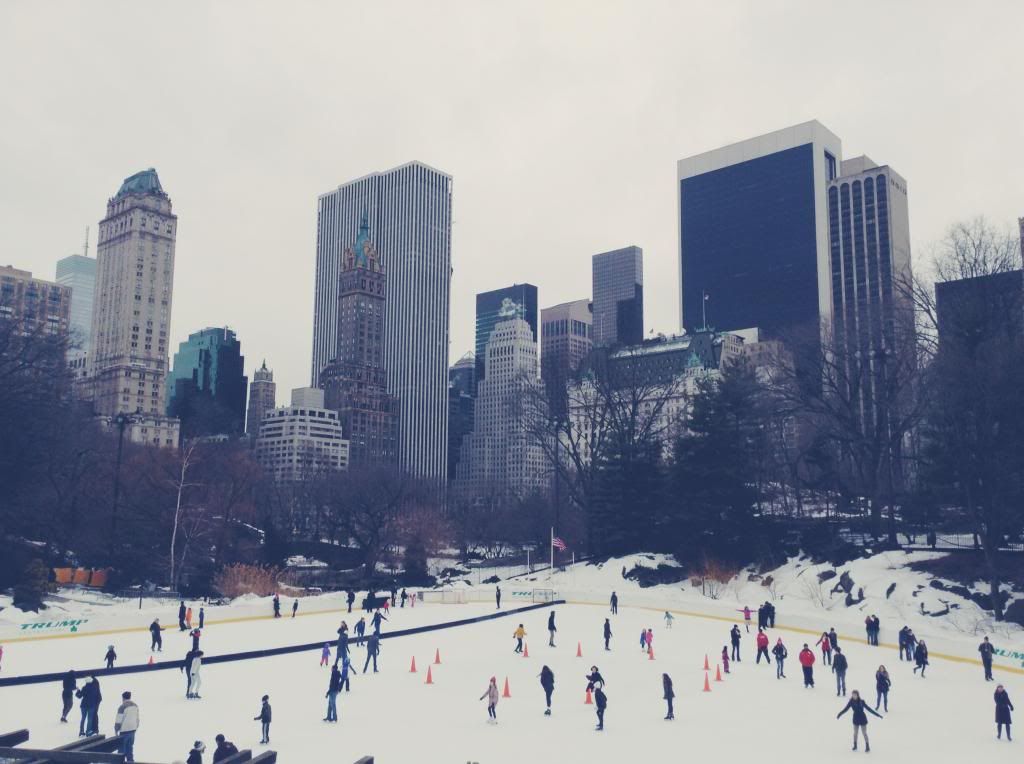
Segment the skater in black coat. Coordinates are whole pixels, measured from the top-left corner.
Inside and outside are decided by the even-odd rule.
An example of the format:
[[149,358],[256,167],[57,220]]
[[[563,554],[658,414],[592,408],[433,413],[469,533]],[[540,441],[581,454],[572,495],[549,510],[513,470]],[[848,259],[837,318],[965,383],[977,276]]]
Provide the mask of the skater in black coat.
[[837,689],[837,696],[846,696],[846,675],[848,667],[848,661],[841,648],[837,646],[835,649],[835,655],[833,659],[832,670],[836,677]]
[[741,637],[741,633],[737,625],[734,624],[733,628],[730,631],[730,640],[732,648],[732,660],[739,662],[741,661],[739,649]]
[[348,591],[346,599],[347,603],[347,612],[350,613],[352,612],[352,606],[355,600],[356,596],[354,591],[350,589]]
[[239,753],[237,748],[234,743],[226,740],[224,734],[218,734],[215,738],[217,746],[213,756],[213,760],[214,764]]
[[272,601],[274,618],[281,618],[281,611],[280,600],[279,595],[275,593]]
[[179,631],[186,631],[187,628],[185,620],[186,614],[186,607],[184,601],[181,600],[178,613],[179,625]]
[[996,707],[997,739],[1001,738],[1002,727],[1005,725],[1006,729],[1007,740],[1011,742],[1011,723],[1012,725],[1011,712],[1015,709],[1007,693],[1002,685],[998,685],[994,694],[994,699]]
[[380,650],[380,644],[379,637],[376,633],[370,636],[366,644],[366,659],[364,665],[363,673],[365,674],[372,659],[373,665],[373,672],[378,674],[377,660]]
[[922,678],[924,678],[927,665],[929,665],[928,656],[928,650],[924,640],[918,642],[913,652],[914,659],[916,664],[913,670],[915,675],[920,668]]
[[272,711],[268,695],[264,695],[261,700],[262,702],[260,713],[253,719],[261,722],[262,737],[260,743],[265,744],[269,744],[269,731],[272,718]]
[[610,620],[606,617],[603,628],[604,648],[606,651],[610,650],[610,639],[613,635],[610,625]]
[[603,730],[604,716],[607,704],[607,699],[606,695],[601,687],[598,687],[595,692],[594,698],[598,723],[596,728],[597,732]]
[[667,673],[663,673],[663,698],[667,703],[667,714],[664,720],[674,720],[673,700],[675,696],[673,688],[673,683],[670,677]]
[[341,690],[341,673],[336,662],[331,671],[328,689],[326,695],[328,702],[326,715],[323,721],[332,722],[338,722],[337,714],[336,699]]
[[613,591],[610,598],[611,614],[617,614],[618,610],[618,600],[617,593]]
[[884,665],[881,665],[876,672],[876,691],[877,695],[875,709],[878,710],[880,704],[884,704],[884,709],[887,714],[888,708],[887,702],[889,690],[891,686],[891,679]]
[[555,623],[555,612],[551,611],[549,615],[547,627],[549,634],[549,646],[554,647],[556,646],[554,640],[557,629]]
[[62,681],[62,712],[60,720],[63,724],[67,722],[67,715],[73,706],[73,701],[77,686],[76,674],[74,670],[69,670],[65,675]]
[[381,630],[381,622],[388,620],[385,616],[384,617],[378,609],[374,614],[371,620],[374,630],[378,635]]
[[114,661],[116,660],[117,656],[113,646],[110,645],[105,655],[106,668],[110,669],[114,667]]
[[993,681],[992,668],[994,651],[994,647],[990,642],[987,635],[977,649],[980,654],[982,659],[986,681]]
[[545,716],[551,716],[551,699],[554,688],[554,674],[548,666],[544,665],[539,676],[542,687],[545,693],[546,701],[546,705]]
[[586,675],[586,679],[588,680],[587,690],[592,690],[596,687],[604,687],[605,681],[596,666],[592,666],[590,674]]
[[772,653],[776,660],[777,679],[781,678],[785,678],[784,669],[784,665],[785,661],[788,656],[788,652],[780,637],[776,644],[772,649]]
[[159,623],[159,619],[154,619],[154,621],[150,624],[149,629],[151,633],[151,651],[162,651],[162,629]]
[[870,752],[870,745],[866,729],[868,722],[866,712],[876,716],[881,719],[883,717],[861,699],[858,691],[854,690],[851,694],[851,698],[846,705],[837,715],[837,720],[847,712],[852,709],[853,713],[852,719],[854,728],[853,750],[856,751],[858,744],[858,734],[862,733],[864,737],[865,747],[865,752]]
[[186,764],[203,764],[203,760],[202,755],[205,751],[205,745],[200,741],[195,741],[193,747],[189,752],[186,762]]

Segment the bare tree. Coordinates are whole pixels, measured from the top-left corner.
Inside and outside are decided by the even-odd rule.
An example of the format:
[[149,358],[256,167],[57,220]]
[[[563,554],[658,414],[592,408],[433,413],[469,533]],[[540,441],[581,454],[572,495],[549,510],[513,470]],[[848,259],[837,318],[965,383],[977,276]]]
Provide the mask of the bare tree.
[[[176,493],[175,510],[173,516],[169,555],[170,565],[170,580],[172,588],[177,586],[180,567],[176,565],[176,553],[178,532],[183,518],[183,513],[187,507],[185,496],[187,490],[199,485],[188,481],[189,470],[195,465],[197,444],[192,441],[183,448],[177,461],[177,468],[171,481]],[[187,551],[187,542],[182,552],[182,559]]]

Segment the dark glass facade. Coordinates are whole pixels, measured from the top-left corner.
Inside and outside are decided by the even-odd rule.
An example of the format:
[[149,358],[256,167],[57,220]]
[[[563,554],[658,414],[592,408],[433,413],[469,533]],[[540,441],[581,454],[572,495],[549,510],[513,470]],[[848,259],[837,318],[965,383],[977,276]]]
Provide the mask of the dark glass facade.
[[534,341],[538,341],[538,314],[537,287],[530,284],[517,284],[512,286],[478,294],[476,298],[475,351],[476,372],[473,390],[485,376],[484,362],[486,345],[494,328],[498,322],[502,305],[507,298],[520,307],[522,315],[532,330]]
[[704,324],[702,308],[706,307],[707,324],[720,332],[758,327],[766,338],[777,337],[789,329],[817,325],[819,319],[813,161],[813,144],[806,144],[680,180],[682,324],[689,332],[700,330]]
[[220,434],[242,434],[245,419],[247,384],[240,344],[232,330],[224,328],[209,328],[189,335],[188,340],[181,343],[173,359],[173,369],[168,378],[169,397],[167,412],[169,416],[181,418],[181,438]]

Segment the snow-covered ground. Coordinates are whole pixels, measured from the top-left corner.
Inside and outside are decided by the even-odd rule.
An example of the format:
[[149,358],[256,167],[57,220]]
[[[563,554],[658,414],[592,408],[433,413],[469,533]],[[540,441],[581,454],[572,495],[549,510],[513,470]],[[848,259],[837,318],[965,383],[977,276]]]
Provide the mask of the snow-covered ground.
[[[622,566],[632,567],[638,558],[576,568],[535,582],[502,584],[508,606],[513,591],[549,586],[578,604],[557,606],[558,648],[547,647],[547,609],[470,626],[383,641],[380,674],[358,675],[339,700],[340,724],[323,723],[328,675],[315,652],[204,667],[202,700],[185,700],[183,677],[176,671],[102,678],[101,731],[110,732],[120,690],[131,689],[142,713],[136,749],[139,761],[182,761],[195,738],[210,744],[219,731],[240,745],[257,749],[259,698],[269,693],[275,714],[270,738],[282,761],[353,761],[368,753],[383,762],[615,762],[677,758],[732,761],[752,757],[818,764],[850,756],[850,716],[834,719],[842,704],[826,667],[816,664],[817,689],[803,690],[795,654],[810,635],[835,625],[851,664],[847,684],[874,700],[874,671],[884,663],[893,677],[889,716],[869,721],[874,759],[954,761],[981,756],[992,762],[1019,760],[1018,744],[995,741],[993,683],[984,683],[980,666],[972,663],[979,637],[943,620],[912,612],[921,595],[893,600],[902,586],[913,592],[928,577],[874,559],[846,565],[858,586],[865,586],[865,610],[844,607],[838,595],[828,611],[804,590],[796,560],[777,572],[775,594],[779,625],[770,638],[782,637],[790,651],[786,680],[776,680],[774,667],[753,666],[753,634],[743,640],[743,660],[724,681],[703,694],[705,653],[715,662],[739,607],[771,598],[760,582],[736,581],[712,601],[685,583],[641,589],[621,576]],[[292,644],[332,638],[340,618],[338,595],[303,599],[300,612],[325,611],[292,619],[228,621],[268,613],[265,599],[210,610],[202,646],[210,653],[275,644]],[[89,622],[74,637],[5,643],[3,675],[98,665],[107,644],[114,643],[123,661],[148,658],[148,633],[88,634]],[[29,727],[35,744],[54,745],[70,741],[78,728],[59,724],[59,685],[0,688],[0,706],[7,727]],[[876,612],[883,621],[882,642],[889,642],[905,620],[930,643],[934,656],[926,679],[916,678],[891,648],[860,644],[864,612]],[[396,612],[384,629],[457,619],[494,610],[491,601],[460,605],[427,604]],[[606,731],[595,733],[593,706],[584,705],[585,672],[596,663],[609,683]],[[103,609],[101,626],[145,627],[154,611],[130,612],[126,606],[65,605],[64,617]],[[497,727],[488,725],[482,696],[490,676],[509,681],[512,697],[499,702]],[[1024,698],[1024,679],[1019,660],[1000,659],[995,673],[1014,699]],[[604,652],[600,640],[608,593],[614,588],[621,598],[610,652]],[[553,716],[543,717],[543,695],[537,676],[545,663],[556,675]],[[676,722],[664,721],[660,673],[670,673],[676,689]],[[187,637],[174,630],[165,633],[165,656],[179,659],[188,647]],[[526,627],[530,658],[514,656],[511,633],[520,621]],[[655,661],[639,650],[639,632],[653,627]],[[992,637],[998,646],[1022,650],[1019,632]],[[0,640],[10,637],[13,612],[0,612]],[[424,684],[425,670],[439,648],[443,664],[432,667],[433,685]],[[165,605],[160,621],[176,629],[174,606]],[[670,632],[660,615],[667,607],[679,612]],[[893,580],[898,587],[886,601],[885,590]],[[408,672],[413,655],[420,671]],[[364,650],[354,650],[361,669]],[[641,558],[651,567],[664,560]]]

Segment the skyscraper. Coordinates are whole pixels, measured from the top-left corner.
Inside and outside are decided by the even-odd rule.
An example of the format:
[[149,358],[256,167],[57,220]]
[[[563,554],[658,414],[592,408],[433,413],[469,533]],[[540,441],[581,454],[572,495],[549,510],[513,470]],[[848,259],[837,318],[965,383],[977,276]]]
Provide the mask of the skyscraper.
[[816,327],[830,312],[829,232],[826,199],[827,185],[838,175],[842,141],[815,120],[684,159],[677,163],[682,326],[693,332],[706,324],[724,332],[758,327],[767,340],[794,328]]
[[255,371],[249,387],[249,395],[246,422],[246,433],[251,438],[256,438],[259,433],[259,425],[265,413],[270,410],[276,408],[276,384],[273,379],[273,371],[268,369],[264,360],[260,368]]
[[26,334],[40,333],[49,334],[69,334],[71,293],[68,288],[59,284],[32,277],[31,272],[0,265],[0,319],[12,320],[18,324],[17,330]]
[[277,482],[300,481],[332,471],[348,469],[349,442],[344,439],[337,412],[324,409],[324,392],[316,388],[297,388],[292,391],[291,405],[265,412],[259,426],[259,433],[255,443],[256,459],[270,476]]
[[582,299],[545,308],[541,312],[541,362],[542,377],[546,380],[553,378],[565,382],[590,352],[593,346],[592,333],[592,308],[589,300]]
[[605,347],[637,344],[643,340],[643,272],[642,249],[636,245],[594,255],[592,268],[593,318],[592,337],[594,347]]
[[456,479],[457,466],[461,456],[461,446],[463,438],[473,430],[475,399],[475,360],[473,351],[468,351],[449,369],[448,406],[448,468],[447,475],[449,483]]
[[320,387],[325,390],[325,408],[338,411],[344,433],[350,443],[350,464],[392,463],[395,455],[395,399],[388,394],[385,370],[383,366],[384,313],[387,300],[386,277],[377,252],[370,239],[368,220],[363,215],[354,247],[347,247],[343,255],[340,272],[337,340],[338,354],[320,373]]
[[56,282],[71,289],[70,317],[71,341],[74,346],[73,352],[84,356],[88,354],[91,337],[93,306],[97,260],[83,255],[71,255],[58,261],[56,267]]
[[535,343],[538,339],[538,298],[536,286],[525,283],[477,294],[476,300],[475,349],[476,366],[475,371],[475,386],[485,378],[485,347],[494,328],[500,319],[503,310],[507,308],[506,299],[519,307],[521,315],[531,328]]
[[162,188],[156,171],[152,168],[127,177],[115,196],[108,200],[106,217],[100,222],[89,366],[89,377],[95,411],[107,418],[134,415],[127,431],[133,441],[164,446],[177,446],[178,423],[165,417],[168,334],[170,326],[177,217],[173,214],[170,198]]
[[190,334],[187,340],[181,343],[173,359],[173,367],[168,379],[169,390],[168,415],[180,419],[182,435],[188,437],[221,434],[239,434],[243,433],[246,404],[247,379],[244,373],[244,358],[235,333],[227,328],[207,328]]
[[452,177],[416,161],[394,169],[364,176],[319,197],[313,346],[311,380],[318,385],[321,372],[338,353],[338,318],[340,278],[344,248],[357,237],[361,215],[367,214],[370,239],[376,243],[381,262],[387,273],[388,294],[384,316],[383,363],[387,378],[388,393],[397,399],[398,413],[396,451],[398,465],[413,474],[443,481],[447,466],[447,379],[451,261]]

